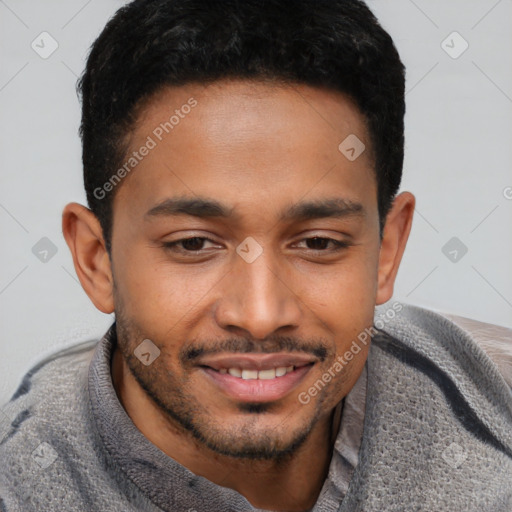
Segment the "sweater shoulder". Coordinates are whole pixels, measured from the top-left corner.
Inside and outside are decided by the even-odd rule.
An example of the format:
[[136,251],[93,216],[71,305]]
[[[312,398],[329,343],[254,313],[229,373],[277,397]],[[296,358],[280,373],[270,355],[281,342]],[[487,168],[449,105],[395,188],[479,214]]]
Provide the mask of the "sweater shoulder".
[[13,404],[18,404],[22,402],[33,402],[44,397],[50,399],[57,393],[67,392],[75,383],[74,377],[88,366],[92,358],[98,340],[91,340],[62,349],[47,356],[33,366],[26,372],[17,388],[8,402],[1,408],[5,411],[11,409]]
[[9,401],[0,408],[0,452],[4,459],[20,450],[36,449],[39,445],[31,446],[38,441],[49,437],[62,426],[70,424],[78,418],[78,414],[84,410],[87,393],[87,377],[89,365],[98,341],[93,339],[53,353],[29,369]]
[[476,341],[472,333],[448,318],[432,310],[408,304],[401,304],[392,318],[385,312],[390,310],[386,305],[377,307],[377,315],[386,320],[379,326],[380,334],[375,336],[376,351],[384,353],[399,365],[405,365],[423,375],[423,382],[443,388],[444,392],[456,396],[459,403],[465,407],[512,453],[512,390],[497,365],[486,351],[482,344]]
[[512,388],[512,329],[502,326],[480,321],[473,319],[445,312],[440,312],[441,315],[447,318],[464,330],[485,352],[496,365],[508,385]]
[[24,376],[20,384],[11,398],[0,410],[0,458],[2,462],[0,473],[0,494],[5,503],[6,510],[30,510],[31,496],[43,496],[49,492],[53,493],[54,499],[61,500],[65,498],[66,488],[55,487],[50,491],[45,488],[44,477],[49,477],[51,471],[64,472],[63,467],[72,467],[83,455],[80,450],[90,451],[93,445],[87,418],[87,379],[88,369],[97,341],[88,341],[51,354],[31,368]]

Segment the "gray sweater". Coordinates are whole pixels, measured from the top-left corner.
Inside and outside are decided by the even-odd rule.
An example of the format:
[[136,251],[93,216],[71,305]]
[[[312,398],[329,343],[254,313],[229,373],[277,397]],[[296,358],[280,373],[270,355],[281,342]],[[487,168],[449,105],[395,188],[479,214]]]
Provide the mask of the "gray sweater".
[[[346,485],[341,484],[347,473],[342,453],[343,416],[328,475],[313,512],[358,511],[512,512],[512,392],[493,362],[468,334],[446,318],[425,309],[404,305],[403,310],[385,324],[380,333],[373,338],[364,377],[367,385],[363,432],[355,468],[349,470],[350,478]],[[162,452],[145,438],[130,420],[118,400],[111,381],[110,358],[116,341],[115,324],[99,342],[91,342],[63,351],[32,369],[0,415],[0,511],[21,512],[81,511],[86,512],[172,511],[179,512],[256,511],[242,495],[194,474]]]

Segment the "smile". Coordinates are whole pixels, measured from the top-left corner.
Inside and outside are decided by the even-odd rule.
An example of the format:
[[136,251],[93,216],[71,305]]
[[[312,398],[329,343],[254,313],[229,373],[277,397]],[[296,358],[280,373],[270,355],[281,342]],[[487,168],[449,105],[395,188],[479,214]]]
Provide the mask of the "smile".
[[243,379],[244,380],[253,380],[257,379],[262,380],[269,380],[282,377],[289,373],[293,372],[296,368],[296,367],[292,365],[287,367],[282,366],[274,368],[270,368],[261,370],[250,370],[238,368],[221,368],[218,370],[220,374],[228,374],[234,377]]
[[208,383],[212,385],[228,397],[237,401],[264,402],[278,400],[288,395],[298,386],[313,367],[317,361],[312,357],[304,354],[234,354],[230,355],[219,355],[201,360],[198,368],[206,378]]

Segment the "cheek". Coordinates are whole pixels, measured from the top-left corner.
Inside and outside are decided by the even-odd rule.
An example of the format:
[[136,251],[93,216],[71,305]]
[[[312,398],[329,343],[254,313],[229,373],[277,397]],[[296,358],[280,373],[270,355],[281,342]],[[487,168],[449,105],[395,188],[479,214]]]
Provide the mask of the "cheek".
[[[217,296],[225,283],[222,277],[230,270],[226,266],[218,265],[207,266],[186,264],[178,265],[168,262],[164,250],[131,244],[131,249],[116,254],[115,271],[116,286],[126,312],[139,326],[150,328],[153,333],[158,334],[187,326],[199,312],[204,310],[212,296]],[[376,291],[378,253],[361,245],[336,264],[317,265],[311,264],[291,265],[283,272],[282,279],[290,282],[290,290],[316,315],[316,322],[325,326],[333,333],[344,338],[354,335],[372,323]]]
[[[312,275],[305,280],[303,275],[303,290],[308,299],[304,300],[321,323],[321,328],[328,331],[332,336],[334,357],[323,364],[321,370],[322,374],[330,372],[334,375],[333,381],[337,383],[330,389],[338,389],[340,393],[335,393],[334,400],[340,398],[354,383],[365,363],[369,345],[361,342],[361,337],[373,324],[375,306],[377,274],[377,258],[375,254],[367,255],[361,253],[337,266],[336,270],[325,271]],[[339,364],[334,367],[337,360]]]
[[188,314],[192,315],[203,303],[208,297],[208,291],[213,290],[222,278],[222,273],[217,269],[211,271],[191,265],[172,265],[166,260],[164,252],[155,248],[125,252],[116,264],[116,285],[123,300],[123,306],[127,313],[139,326],[146,326],[156,333],[162,333],[174,328],[178,329],[180,324],[186,324]]
[[378,254],[366,254],[359,250],[358,253],[335,265],[318,267],[309,272],[302,272],[296,282],[300,284],[299,296],[306,302],[321,319],[327,323],[334,333],[342,332],[346,334],[367,326],[372,323],[374,311],[377,287],[377,270]]

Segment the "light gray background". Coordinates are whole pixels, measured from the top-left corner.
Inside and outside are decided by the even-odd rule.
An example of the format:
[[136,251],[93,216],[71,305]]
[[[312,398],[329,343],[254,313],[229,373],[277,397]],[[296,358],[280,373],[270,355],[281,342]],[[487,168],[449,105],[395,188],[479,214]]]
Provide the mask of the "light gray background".
[[[512,327],[512,64],[512,0],[372,0],[369,5],[393,37],[407,69],[406,154],[402,190],[410,190],[417,196],[417,208],[412,232],[395,288],[395,299],[496,324]],[[61,210],[68,201],[85,202],[81,170],[81,150],[78,135],[80,108],[75,91],[76,78],[82,72],[88,49],[111,15],[125,2],[113,0],[0,0],[0,132],[0,230],[2,243],[0,257],[0,404],[8,399],[23,374],[32,364],[59,348],[102,335],[114,319],[97,311],[78,283],[70,254],[61,233]],[[58,42],[58,49],[45,60],[30,47],[45,30]],[[45,236],[57,247],[57,253],[43,263],[32,252],[33,246]],[[443,247],[454,236],[469,249],[465,256],[456,247],[443,251]],[[456,59],[465,42],[452,32],[457,31],[470,47]]]

